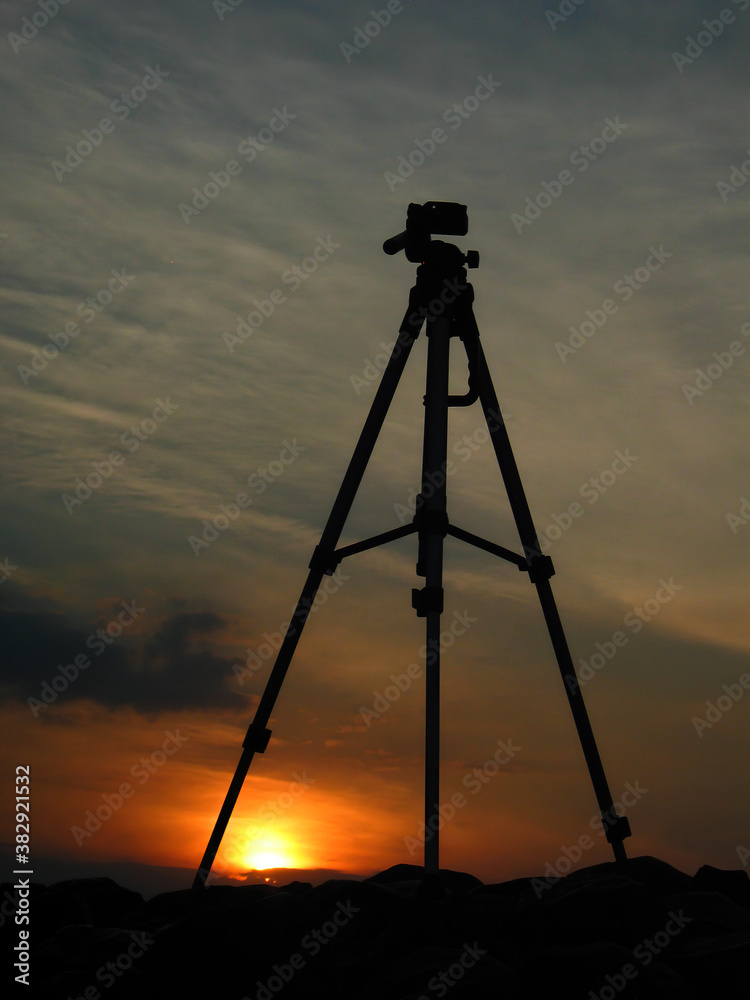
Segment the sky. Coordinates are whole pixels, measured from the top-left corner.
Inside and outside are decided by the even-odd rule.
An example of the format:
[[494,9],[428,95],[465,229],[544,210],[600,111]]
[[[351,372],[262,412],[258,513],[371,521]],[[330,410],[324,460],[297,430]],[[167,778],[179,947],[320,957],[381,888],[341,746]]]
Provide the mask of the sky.
[[[403,2],[150,3],[7,3],[2,6],[2,374],[4,472],[0,497],[4,787],[12,798],[15,767],[30,768],[31,858],[80,864],[197,867],[275,655],[407,306],[415,265],[382,252],[382,241],[403,229],[408,203],[440,199],[468,205],[470,234],[455,241],[480,253],[474,312],[537,529],[557,572],[552,582],[613,796],[630,818],[629,855],[654,855],[691,873],[703,864],[738,869],[750,859],[747,767],[750,677],[747,598],[750,485],[747,444],[750,313],[747,290],[750,155],[748,65],[750,2]],[[413,536],[344,561],[318,598],[272,716],[269,751],[255,758],[217,861],[217,873],[281,866],[369,874],[400,862],[422,863],[424,624],[410,608],[417,550]],[[494,881],[611,860],[534,588],[513,566],[449,538],[446,542],[441,771],[441,865]],[[426,343],[418,338],[342,537],[347,544],[406,522],[419,485]],[[517,551],[519,543],[481,412],[477,405],[450,413],[448,508],[453,523]],[[465,358],[453,351],[452,391],[466,391]]]

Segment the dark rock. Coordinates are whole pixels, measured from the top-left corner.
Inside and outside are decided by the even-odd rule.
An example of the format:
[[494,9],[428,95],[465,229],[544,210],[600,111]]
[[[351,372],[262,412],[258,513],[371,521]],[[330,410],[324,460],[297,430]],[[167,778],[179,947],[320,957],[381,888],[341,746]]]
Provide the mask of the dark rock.
[[643,936],[644,928],[661,926],[662,908],[654,890],[625,876],[613,873],[599,872],[596,878],[569,877],[550,887],[539,898],[526,890],[519,900],[519,916],[526,928],[533,929],[533,939],[555,944],[575,946],[584,941],[601,940],[615,942],[624,947],[634,947]]
[[424,866],[405,864],[397,864],[386,869],[370,877],[365,881],[376,884],[385,884],[393,882],[419,882],[424,876]]
[[557,1000],[582,1000],[592,997],[616,997],[620,1000],[698,1000],[698,996],[687,981],[667,965],[654,959],[639,960],[632,950],[613,943],[600,941],[569,948],[553,946],[537,952],[527,958],[522,967],[523,978],[526,988],[525,997],[553,997]]
[[[481,1000],[502,995],[503,1000],[588,1000],[605,998],[649,1000],[746,1000],[750,949],[750,911],[739,874],[705,867],[693,878],[653,858],[637,858],[622,864],[595,865],[558,879],[518,879],[486,886],[472,876],[446,870],[427,878],[421,866],[398,865],[368,880],[335,878],[316,886],[295,881],[284,887],[262,883],[163,893],[146,902],[107,879],[84,879],[31,888],[36,917],[32,940],[33,996],[48,1000],[82,997],[93,986],[105,1000],[161,1000],[165,997],[209,997],[213,1000],[274,1000],[278,994],[285,1000],[399,1000],[447,995],[450,1000]],[[118,917],[111,927],[104,924],[106,915]]]
[[533,889],[532,884],[534,880],[530,877],[523,877],[500,883],[496,883],[482,884],[474,890],[478,893],[509,897],[513,898],[517,900],[523,893]]
[[73,924],[94,924],[94,917],[90,906],[81,893],[72,889],[55,886],[48,890],[43,887],[38,887],[38,891],[32,893],[31,901],[34,925],[34,937],[37,942],[42,942],[62,926]]
[[750,878],[745,870],[741,869],[731,870],[724,870],[705,865],[698,869],[693,879],[693,888],[700,891],[713,890],[720,892],[728,898],[739,904],[750,907]]
[[[111,1000],[161,1000],[161,996],[153,991],[153,986],[148,977],[133,968],[112,982],[110,978],[91,979],[90,974],[79,972],[65,972],[54,975],[42,983],[37,983],[31,996],[36,1000],[73,1000],[85,997],[88,989],[88,996],[96,996],[91,990],[96,990],[102,999]],[[105,968],[104,977],[110,975]]]
[[82,878],[63,881],[55,884],[55,891],[75,893],[84,899],[91,912],[92,921],[97,927],[114,927],[119,925],[127,913],[143,904],[144,900],[141,894],[124,888],[109,878]]
[[363,992],[358,992],[358,1000],[391,1000],[398,997],[436,997],[450,995],[451,999],[468,998],[475,1000],[498,1000],[498,985],[502,984],[504,998],[512,1000],[515,989],[522,984],[518,973],[494,959],[475,943],[469,942],[462,946],[446,949],[430,945],[411,951],[388,964],[387,969],[375,967],[370,981]]
[[717,891],[697,892],[693,891],[665,897],[662,902],[665,908],[683,918],[686,924],[683,932],[689,937],[708,934],[724,934],[750,927],[750,909],[739,905]]
[[675,941],[669,956],[670,964],[695,986],[703,997],[719,997],[723,1000],[747,1000],[750,982],[750,929],[734,933]]
[[439,892],[434,886],[441,885],[450,892],[467,892],[474,888],[482,887],[483,883],[478,879],[470,874],[441,868],[436,874],[425,875],[425,871],[422,866],[399,864],[389,868],[382,872],[370,877],[366,881],[377,884],[389,884],[393,886],[410,886],[406,891],[412,891],[416,894],[422,892],[422,898],[428,898],[432,892],[436,898],[441,898]]
[[213,886],[208,888],[188,889],[178,890],[157,895],[148,900],[126,915],[126,919],[129,925],[154,930],[182,919],[188,914],[207,909],[218,909],[228,906],[250,906],[281,891],[278,887],[261,884],[247,886]]
[[279,887],[286,891],[298,895],[303,895],[310,891],[313,887],[311,882],[304,882],[295,880],[294,881]]
[[693,878],[678,869],[650,855],[627,859],[624,863],[608,862],[580,869],[567,876],[568,879],[589,881],[603,877],[624,876],[647,886],[660,895],[691,891],[693,887]]
[[137,967],[154,943],[154,938],[144,932],[130,931],[118,928],[104,928],[87,925],[69,925],[62,928],[33,950],[32,966],[34,979],[40,982],[62,976],[68,981],[76,983],[80,992],[70,995],[77,996],[82,995],[87,986],[105,986],[109,989],[118,984],[131,971]]

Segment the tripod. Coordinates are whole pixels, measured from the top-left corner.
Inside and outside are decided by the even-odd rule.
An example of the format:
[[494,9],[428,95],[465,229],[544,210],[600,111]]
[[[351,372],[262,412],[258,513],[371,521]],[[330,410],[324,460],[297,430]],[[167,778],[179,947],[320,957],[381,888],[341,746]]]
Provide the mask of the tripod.
[[[405,231],[383,244],[386,253],[393,254],[404,248],[408,260],[421,263],[400,331],[326,525],[311,559],[307,579],[243,744],[242,753],[193,884],[195,888],[204,887],[252,759],[266,750],[271,734],[267,724],[324,575],[332,575],[342,559],[414,533],[418,536],[417,575],[424,578],[424,587],[412,591],[412,606],[426,622],[425,830],[424,869],[430,875],[439,869],[440,623],[443,610],[443,544],[448,534],[515,564],[535,585],[601,814],[604,830],[618,862],[627,860],[623,840],[630,835],[628,819],[616,813],[550,584],[554,570],[551,559],[542,553],[481,344],[472,306],[474,294],[464,266],[477,267],[480,259],[474,250],[464,255],[457,246],[430,238],[433,233],[464,236],[468,231],[467,207],[453,203],[428,202],[423,206],[410,204]],[[338,549],[341,534],[414,343],[424,324],[428,340],[422,480],[413,522]],[[480,400],[523,549],[523,556],[451,524],[447,515],[446,488],[448,413],[451,406],[468,406]],[[452,337],[461,338],[467,355],[469,371],[468,392],[461,396],[449,395],[449,350]]]

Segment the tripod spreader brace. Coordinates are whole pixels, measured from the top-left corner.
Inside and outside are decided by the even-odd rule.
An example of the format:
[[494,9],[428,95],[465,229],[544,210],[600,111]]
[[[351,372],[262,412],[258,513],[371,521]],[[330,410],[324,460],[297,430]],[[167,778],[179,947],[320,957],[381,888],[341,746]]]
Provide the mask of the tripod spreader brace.
[[[522,572],[528,572],[532,583],[550,578],[556,574],[551,557],[539,554],[526,557],[450,523],[447,512],[426,510],[420,506],[421,494],[417,498],[418,508],[412,522],[332,551],[317,545],[309,564],[309,569],[325,575],[333,575],[341,561],[345,558],[418,532],[423,535],[436,534],[443,538],[449,535],[512,563]],[[421,561],[418,557],[417,574],[424,575],[420,569]]]

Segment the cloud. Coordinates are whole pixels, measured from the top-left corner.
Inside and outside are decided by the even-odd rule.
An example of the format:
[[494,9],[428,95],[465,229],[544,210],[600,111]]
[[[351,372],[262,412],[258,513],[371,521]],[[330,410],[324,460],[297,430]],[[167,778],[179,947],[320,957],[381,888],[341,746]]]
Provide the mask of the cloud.
[[4,699],[30,703],[33,715],[54,718],[54,706],[87,699],[112,710],[129,706],[144,714],[191,709],[227,709],[239,711],[247,708],[247,701],[229,688],[233,660],[214,651],[215,636],[226,633],[228,621],[213,612],[182,612],[153,623],[143,632],[142,618],[134,636],[127,631],[148,611],[133,601],[108,601],[109,609],[89,632],[71,623],[54,599],[40,598],[9,580],[0,594],[1,605],[0,618],[6,638],[0,683]]

